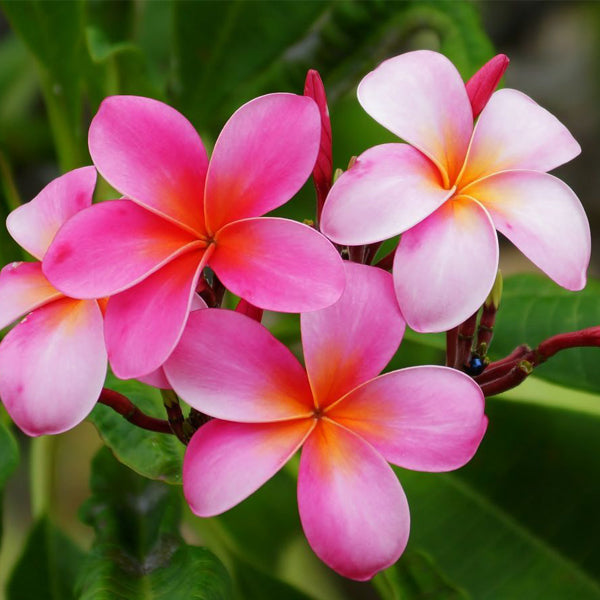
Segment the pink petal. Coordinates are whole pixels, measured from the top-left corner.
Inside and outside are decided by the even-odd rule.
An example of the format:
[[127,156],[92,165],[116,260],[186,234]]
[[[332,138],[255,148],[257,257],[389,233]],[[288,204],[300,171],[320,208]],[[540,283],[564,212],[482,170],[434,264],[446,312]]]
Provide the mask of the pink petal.
[[207,225],[213,233],[229,222],[245,218],[260,216],[280,206],[292,198],[306,181],[313,169],[319,148],[321,128],[319,109],[311,98],[290,94],[278,93],[263,96],[250,101],[235,112],[224,127],[215,145],[207,177],[205,203]]
[[159,389],[171,389],[170,383],[168,381],[161,366],[156,370],[143,376],[138,376],[137,380],[148,385],[155,387]]
[[91,411],[101,391],[105,376],[107,363],[103,337],[102,314],[96,302],[62,298],[34,311],[10,332],[0,344],[0,394],[3,403],[15,423],[29,435],[55,434],[65,431],[79,424]]
[[422,471],[447,471],[461,467],[473,457],[485,432],[487,420],[484,414],[484,398],[480,388],[472,379],[463,373],[446,367],[423,366],[399,370],[376,377],[356,389],[327,411],[327,416],[361,436],[372,445],[390,462],[405,468]]
[[403,234],[395,256],[393,272],[396,291],[400,307],[408,325],[414,330],[422,332],[444,331],[456,326],[474,313],[484,302],[495,280],[498,263],[498,242],[491,219],[485,210],[477,203],[468,199],[449,201],[424,221]]
[[192,251],[176,258],[132,288],[111,297],[108,302],[105,319],[105,333],[110,363],[115,375],[124,379],[137,378],[157,369],[163,364],[175,347],[183,332],[190,310],[197,283],[205,263],[202,251]]
[[367,580],[396,561],[402,553],[408,540],[410,520],[406,497],[394,473],[381,456],[366,442],[349,431],[323,418],[304,444],[299,471],[298,500],[301,522],[309,543],[319,558],[343,576],[358,580]]
[[128,200],[116,200],[100,203],[78,213],[59,232],[44,258],[43,269],[46,276],[60,290],[72,297],[95,298],[112,295],[134,285],[178,255],[188,251],[191,247],[203,245],[196,238],[162,218]]
[[94,167],[84,167],[69,172],[50,182],[34,199],[12,211],[7,219],[7,228],[13,238],[27,251],[40,260],[44,257],[47,249],[59,228],[73,215],[91,205],[93,193],[96,182],[96,171]]
[[301,314],[302,339],[305,362],[314,397],[321,408],[337,400],[360,384],[378,375],[395,353],[402,338],[405,326],[394,292],[392,277],[389,273],[374,267],[345,262],[346,288],[339,301],[326,309]]
[[322,214],[321,231],[336,243],[354,245],[363,245],[387,239],[405,231],[427,217],[452,195],[454,189],[443,189],[439,171],[435,165],[420,152],[408,144],[384,144],[370,149],[360,155],[352,167],[337,180],[330,192]]
[[4,267],[0,273],[0,329],[5,327],[24,314],[62,296],[60,292],[53,287],[42,273],[40,262],[14,262]]
[[473,119],[477,118],[489,100],[500,81],[510,62],[507,56],[503,54],[500,54],[495,56],[479,69],[469,80],[466,84],[466,89],[470,100],[473,113]]
[[580,290],[586,285],[586,272],[590,257],[591,245],[589,224],[584,209],[574,192],[563,182],[551,175],[532,171],[507,171],[482,179],[468,187],[465,191],[483,204],[490,214],[497,229],[509,239],[535,264],[560,285],[571,290]]
[[164,366],[165,373],[174,390],[189,404],[202,412],[221,419],[246,422],[267,422],[312,416],[314,406],[306,374],[300,364],[287,347],[273,337],[267,329],[252,319],[236,312],[220,309],[205,309],[191,314],[180,342]]
[[577,156],[581,150],[579,145],[563,124],[555,117],[523,93],[511,89],[504,89],[494,93],[480,116],[475,128],[467,157],[465,171],[460,178],[460,188],[477,179],[503,170],[516,169],[525,169],[545,172],[553,169]]
[[172,107],[153,99],[133,96],[113,96],[104,100],[90,126],[89,135],[90,154],[96,166],[105,179],[122,194],[153,211],[200,234],[204,231],[203,204],[203,194],[208,161],[205,149],[199,136],[189,121]]
[[333,304],[340,296],[345,282],[342,261],[332,244],[322,235],[308,226],[291,220],[276,218],[256,218],[231,223],[219,231],[215,238],[216,246],[210,265],[223,283],[229,290],[258,307],[281,312],[300,312],[314,310]]
[[317,195],[317,217],[320,221],[321,212],[329,191],[332,185],[333,172],[332,151],[332,133],[326,94],[322,80],[317,70],[309,69],[305,80],[304,95],[314,99],[319,109],[321,124],[320,146],[319,151],[312,175]]
[[276,474],[298,449],[314,425],[314,419],[304,419],[273,424],[252,424],[213,420],[204,425],[196,432],[187,448],[183,465],[183,487],[185,497],[192,511],[199,516],[207,517],[222,513],[245,499]]
[[451,187],[460,170],[467,150],[473,123],[471,106],[462,78],[452,63],[444,56],[435,52],[421,50],[400,55],[385,61],[363,79],[358,88],[358,99],[365,110],[382,125],[424,153],[438,166],[444,177],[445,187]]

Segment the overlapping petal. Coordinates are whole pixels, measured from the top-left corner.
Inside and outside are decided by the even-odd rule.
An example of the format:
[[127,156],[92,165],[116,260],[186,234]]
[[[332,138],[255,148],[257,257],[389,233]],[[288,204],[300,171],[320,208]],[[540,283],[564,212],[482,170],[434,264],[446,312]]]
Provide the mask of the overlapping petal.
[[314,419],[303,419],[281,423],[259,424],[236,423],[217,420],[211,421],[198,430],[187,447],[183,467],[184,494],[194,514],[206,517],[216,515],[234,506],[247,497],[278,472],[297,450],[314,426]]
[[472,379],[463,373],[446,367],[423,366],[399,370],[376,377],[354,390],[327,411],[327,416],[358,434],[372,445],[390,462],[405,468],[420,471],[447,471],[461,467],[473,457],[485,432],[487,420],[484,414],[484,398],[480,388]]
[[328,195],[322,215],[321,230],[333,241],[341,244],[360,245],[381,241],[401,233],[418,223],[434,211],[453,194],[454,189],[444,189],[439,171],[429,159],[416,149],[406,144],[384,144],[370,149],[360,155],[352,167],[338,179]]
[[204,233],[203,193],[208,161],[202,141],[191,123],[172,107],[153,99],[133,96],[113,96],[104,100],[90,126],[89,135],[89,150],[95,165],[106,180],[122,194],[171,220],[200,233]]
[[463,187],[477,179],[503,170],[516,169],[534,170],[544,172],[549,171],[571,160],[581,152],[580,146],[567,129],[558,119],[523,93],[510,89],[503,89],[494,93],[479,118],[474,130],[466,161],[465,169],[460,178],[459,187]]
[[26,250],[35,257],[41,260],[59,228],[73,215],[91,205],[93,193],[96,182],[96,170],[92,167],[83,167],[69,172],[53,180],[32,200],[20,206],[11,212],[7,219],[7,228],[13,238]]
[[400,55],[385,61],[363,79],[358,88],[358,99],[365,110],[382,125],[418,149],[435,162],[443,174],[446,186],[450,187],[460,171],[468,146],[473,124],[471,105],[462,78],[452,63],[440,53],[422,50]]
[[231,221],[260,216],[288,201],[306,181],[314,166],[319,147],[321,130],[320,117],[317,105],[311,98],[285,93],[277,93],[259,97],[245,104],[234,113],[224,127],[216,143],[211,159],[206,182],[205,207],[207,225],[212,233]]
[[114,374],[124,379],[135,378],[147,374],[161,366],[171,353],[182,334],[186,323],[197,284],[203,265],[203,251],[196,250],[179,256],[135,286],[110,298],[107,306],[105,320],[105,332],[109,358]]
[[407,500],[396,476],[380,454],[358,436],[330,421],[321,420],[303,446],[298,483],[298,500],[301,522],[308,541],[319,558],[340,574],[356,580],[368,580],[377,572],[393,564],[403,552],[408,539],[410,520]]
[[464,190],[483,204],[491,216],[496,228],[516,245],[529,259],[560,285],[571,290],[580,290],[586,285],[586,272],[590,258],[591,244],[589,224],[584,209],[574,192],[564,183],[552,175],[531,171],[507,171],[479,180]]
[[102,388],[106,372],[106,352],[104,346],[102,314],[96,302],[62,298],[36,310],[29,315],[6,336],[0,346],[0,396],[4,405],[17,425],[29,435],[55,434],[68,430],[83,420],[92,409]]
[[402,338],[405,326],[394,292],[392,277],[389,273],[373,267],[346,262],[345,266],[346,278],[346,288],[339,301],[326,309],[301,314],[302,339],[306,368],[316,402],[322,408],[335,401],[360,384],[378,375],[395,353]]
[[201,244],[196,237],[160,217],[128,200],[115,200],[95,205],[78,213],[63,226],[48,250],[43,263],[44,273],[57,288],[72,297],[95,298],[112,295],[134,285],[172,259],[192,248]]
[[53,300],[60,298],[62,294],[51,285],[43,274],[40,262],[14,262],[4,267],[0,273],[0,329],[5,327],[24,314]]
[[498,263],[498,241],[491,219],[485,210],[476,201],[466,199],[449,201],[424,221],[403,234],[395,256],[393,271],[395,287],[400,307],[408,325],[416,331],[428,332],[448,330],[462,322],[480,308],[492,286],[496,275]]
[[221,419],[244,422],[266,422],[310,416],[313,411],[313,402],[306,374],[300,364],[287,347],[273,337],[267,329],[252,319],[236,312],[219,309],[207,309],[193,312],[178,345],[164,366],[165,373],[174,390],[189,404],[202,412]]
[[315,310],[331,305],[339,298],[344,288],[345,282],[342,260],[332,244],[322,235],[307,225],[284,219],[274,218],[255,218],[234,222],[221,229],[215,238],[216,247],[209,263],[226,287],[234,293],[261,308],[283,312],[301,312]]

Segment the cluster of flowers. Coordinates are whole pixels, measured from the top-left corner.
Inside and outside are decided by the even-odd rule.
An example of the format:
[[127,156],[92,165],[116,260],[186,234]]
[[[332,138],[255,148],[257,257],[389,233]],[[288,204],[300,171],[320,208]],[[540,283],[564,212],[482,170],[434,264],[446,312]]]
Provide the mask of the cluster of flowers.
[[[577,196],[563,183],[546,172],[578,155],[579,145],[559,121],[525,95],[513,90],[494,91],[508,59],[496,56],[465,85],[454,66],[440,54],[421,50],[389,59],[364,78],[357,93],[364,110],[406,142],[369,148],[331,187],[324,92],[301,96],[282,92],[259,97],[239,108],[221,131],[210,160],[194,127],[173,108],[149,98],[118,96],[105,99],[89,128],[89,148],[94,165],[70,172],[50,183],[35,199],[12,212],[6,224],[13,238],[39,262],[10,263],[0,273],[0,320],[2,328],[29,312],[0,344],[0,396],[15,423],[30,435],[60,433],[82,422],[98,400],[109,360],[114,374],[172,390],[195,409],[213,418],[194,433],[185,454],[183,477],[185,498],[198,516],[216,515],[239,503],[275,474],[302,447],[298,486],[299,513],[309,544],[325,563],[347,577],[363,580],[395,562],[404,550],[409,532],[409,510],[403,490],[388,463],[423,471],[446,471],[462,466],[473,457],[487,427],[482,389],[464,372],[441,366],[412,367],[379,375],[397,349],[407,324],[419,332],[444,331],[456,326],[480,308],[495,281],[498,263],[497,228],[553,279],[570,290],[583,288],[590,250],[589,226]],[[261,216],[292,199],[314,169],[321,196],[317,228],[289,220]],[[261,311],[251,308],[300,313],[305,368],[260,322]],[[368,247],[402,233],[393,264],[393,274],[370,265]],[[199,292],[214,290],[217,283],[243,299],[240,312],[208,307]],[[123,198],[92,204],[97,171],[121,194]],[[344,261],[333,243],[364,247],[358,262]]]

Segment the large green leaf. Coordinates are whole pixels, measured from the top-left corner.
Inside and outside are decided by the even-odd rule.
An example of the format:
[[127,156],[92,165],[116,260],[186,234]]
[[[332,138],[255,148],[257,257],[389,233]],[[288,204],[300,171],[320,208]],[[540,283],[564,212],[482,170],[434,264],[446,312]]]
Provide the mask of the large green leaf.
[[[505,279],[502,300],[496,323],[495,333],[491,348],[492,357],[498,358],[507,354],[519,344],[526,343],[533,347],[537,346],[543,340],[556,334],[600,325],[600,281],[590,280],[586,288],[580,292],[570,292],[560,287],[544,276],[528,274],[512,276]],[[563,351],[535,370],[536,376],[567,386],[600,393],[600,370],[598,364],[600,357],[600,348],[577,348]]]
[[7,586],[7,600],[75,600],[76,596],[74,589],[77,572],[83,560],[83,554],[80,549],[45,517],[42,517],[33,527],[28,537],[24,551],[13,571]]
[[178,531],[181,502],[179,490],[163,483],[142,478],[116,461],[107,449],[102,449],[93,461],[91,482],[92,496],[81,509],[82,519],[95,529],[96,536],[91,552],[82,569],[78,589],[80,600],[191,600],[228,600],[232,597],[229,575],[217,558],[206,549],[185,544]]
[[[89,419],[95,426],[106,445],[110,447],[117,459],[138,473],[148,478],[160,480],[173,484],[180,484],[184,447],[174,435],[153,432],[142,429],[131,424],[123,417],[107,406],[98,404],[91,413]],[[151,416],[158,418],[167,418],[159,390],[133,380],[123,381],[109,374],[106,386],[125,395],[141,410]]]

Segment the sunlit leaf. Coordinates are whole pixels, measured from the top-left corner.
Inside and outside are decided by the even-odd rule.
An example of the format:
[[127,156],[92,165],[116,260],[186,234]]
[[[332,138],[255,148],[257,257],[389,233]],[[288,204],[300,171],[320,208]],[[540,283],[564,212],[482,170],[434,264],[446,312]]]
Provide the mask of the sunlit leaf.
[[[110,447],[117,459],[144,477],[160,480],[173,484],[180,484],[184,446],[172,435],[147,431],[131,424],[123,417],[107,406],[98,404],[91,413],[89,419],[96,427],[105,444]],[[133,380],[123,381],[110,374],[105,386],[126,395],[140,410],[151,416],[158,418],[167,418],[160,393],[157,389]]]

